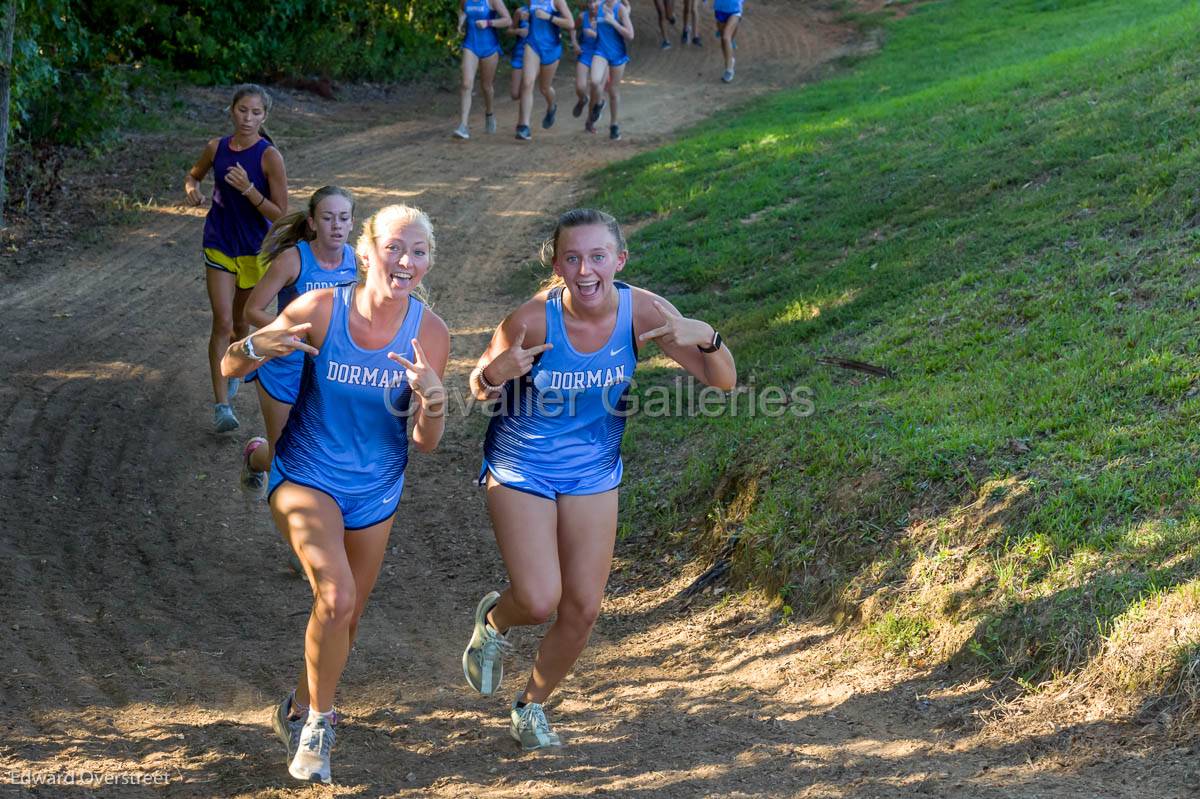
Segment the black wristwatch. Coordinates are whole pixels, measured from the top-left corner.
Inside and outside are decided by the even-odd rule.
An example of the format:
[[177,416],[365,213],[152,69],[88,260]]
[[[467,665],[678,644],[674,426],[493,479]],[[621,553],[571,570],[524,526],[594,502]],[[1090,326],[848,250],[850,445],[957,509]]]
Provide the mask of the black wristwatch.
[[698,349],[703,353],[710,354],[719,350],[722,345],[723,341],[720,333],[714,329],[714,335],[711,344],[707,347],[697,345]]

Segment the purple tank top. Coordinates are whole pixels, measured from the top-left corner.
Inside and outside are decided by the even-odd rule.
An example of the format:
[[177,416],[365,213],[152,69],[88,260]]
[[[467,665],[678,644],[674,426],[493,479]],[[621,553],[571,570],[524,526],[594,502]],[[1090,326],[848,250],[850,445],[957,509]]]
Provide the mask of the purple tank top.
[[224,178],[229,169],[238,163],[244,168],[254,187],[266,197],[270,197],[268,182],[262,168],[262,157],[271,144],[265,137],[246,150],[234,151],[229,146],[230,136],[219,141],[213,164],[214,187],[211,206],[206,218],[202,247],[216,249],[230,257],[257,255],[271,224],[249,200],[226,182]]

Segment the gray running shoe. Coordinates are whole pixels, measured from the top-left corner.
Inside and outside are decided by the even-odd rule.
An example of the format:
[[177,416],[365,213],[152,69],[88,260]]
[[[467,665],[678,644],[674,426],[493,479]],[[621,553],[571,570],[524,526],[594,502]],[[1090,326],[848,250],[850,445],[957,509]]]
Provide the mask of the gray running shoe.
[[239,423],[229,404],[214,404],[214,427],[216,432],[221,433],[233,431],[239,427]]
[[326,784],[331,783],[330,762],[331,751],[335,741],[335,732],[329,721],[323,717],[319,717],[315,720],[306,722],[300,731],[296,752],[289,766],[289,773],[296,779],[307,781],[319,781]]
[[469,127],[465,124],[461,124],[453,131],[453,135],[461,139],[465,140],[470,138]]
[[485,114],[485,132],[489,134],[494,134],[498,128],[494,114]]
[[290,765],[297,749],[301,730],[304,725],[304,719],[291,719],[289,715],[291,707],[291,695],[289,694],[276,709],[272,716],[272,728],[285,746],[287,754],[286,764]]
[[240,479],[242,491],[257,499],[265,498],[267,483],[267,472],[253,469],[250,462],[252,454],[260,447],[267,445],[267,440],[259,435],[249,440],[243,449],[243,461]]
[[724,71],[722,78],[722,82],[728,83],[732,82],[734,78],[734,69],[731,68]]
[[500,594],[494,591],[481,598],[475,612],[473,634],[463,654],[462,661],[464,675],[469,685],[483,695],[492,695],[500,686],[503,676],[503,656],[511,652],[512,646],[505,636],[494,629],[486,621],[487,613],[498,603]]
[[550,747],[562,746],[561,738],[551,729],[541,703],[529,703],[519,709],[514,699],[511,711],[510,736],[526,751],[530,751]]
[[227,394],[228,400],[232,401],[237,394],[242,383],[242,378],[232,377],[227,379]]

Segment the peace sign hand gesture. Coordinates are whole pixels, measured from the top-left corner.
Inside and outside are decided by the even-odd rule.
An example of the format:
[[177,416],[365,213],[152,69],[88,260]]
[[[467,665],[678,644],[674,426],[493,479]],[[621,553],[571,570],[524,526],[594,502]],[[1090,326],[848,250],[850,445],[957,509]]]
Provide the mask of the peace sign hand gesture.
[[412,342],[414,357],[412,361],[395,352],[387,352],[387,357],[405,368],[407,380],[413,391],[421,401],[422,407],[428,409],[439,405],[445,401],[446,393],[441,380],[435,369],[429,365],[427,357],[418,340],[414,338]]
[[660,346],[668,346],[675,345],[683,347],[710,345],[714,336],[714,330],[708,323],[698,320],[687,318],[656,300],[652,303],[663,318],[664,324],[652,330],[640,334],[638,338],[640,342],[658,338]]
[[252,337],[252,344],[256,353],[263,358],[284,356],[298,350],[314,355],[318,355],[318,350],[304,341],[304,337],[312,327],[312,323],[302,323],[283,329],[276,329],[268,328],[255,332]]
[[530,371],[537,356],[554,346],[548,342],[528,348],[523,347],[527,327],[522,325],[512,345],[484,367],[492,369],[490,383],[501,385],[515,378],[523,376]]

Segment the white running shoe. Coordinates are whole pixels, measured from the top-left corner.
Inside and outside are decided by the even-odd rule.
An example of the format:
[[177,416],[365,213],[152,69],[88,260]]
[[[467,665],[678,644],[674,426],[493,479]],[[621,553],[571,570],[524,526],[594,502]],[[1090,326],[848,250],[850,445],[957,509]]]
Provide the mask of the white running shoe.
[[461,139],[465,140],[470,138],[469,127],[465,124],[461,124],[453,131],[453,135]]
[[498,603],[500,595],[496,592],[491,592],[480,600],[476,608],[473,632],[462,658],[464,676],[471,687],[483,695],[492,695],[500,686],[503,676],[503,656],[511,651],[512,646],[504,636],[489,625],[486,620],[488,612]]
[[557,747],[562,745],[561,739],[551,728],[545,715],[543,705],[539,703],[528,703],[519,709],[514,699],[511,711],[510,735],[526,752],[549,747]]
[[327,784],[331,783],[330,763],[331,751],[335,741],[334,729],[329,720],[323,716],[310,714],[309,719],[301,729],[295,754],[289,766],[289,774],[296,779],[313,782],[318,781]]
[[304,725],[304,718],[294,719],[290,718],[292,696],[290,693],[277,707],[272,716],[272,728],[285,746],[287,754],[286,764],[290,766],[291,762],[298,747],[300,733]]

